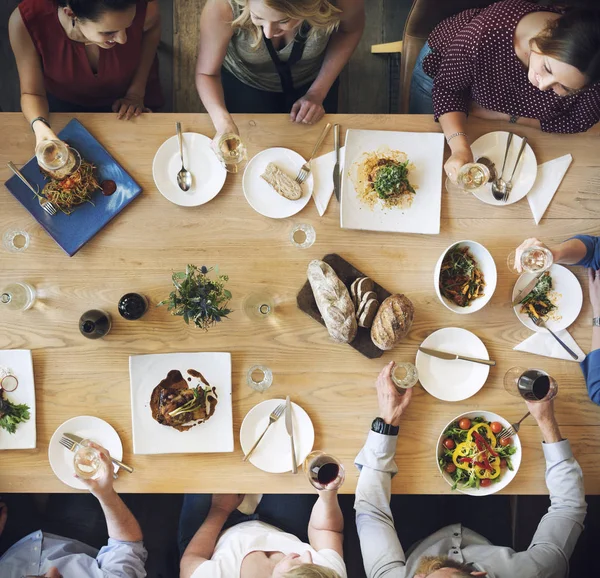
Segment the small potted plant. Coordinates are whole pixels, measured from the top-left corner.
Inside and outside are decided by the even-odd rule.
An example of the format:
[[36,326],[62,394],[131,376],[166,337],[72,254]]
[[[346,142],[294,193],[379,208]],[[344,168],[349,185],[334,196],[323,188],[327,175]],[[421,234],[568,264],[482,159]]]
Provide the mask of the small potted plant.
[[214,267],[187,265],[185,272],[175,272],[172,276],[172,280],[175,290],[171,292],[168,298],[160,302],[158,306],[167,305],[171,315],[183,317],[187,325],[191,321],[199,328],[207,330],[227,316],[231,311],[227,306],[232,296],[230,291],[225,288],[225,284],[229,279],[227,275],[216,275],[212,280],[209,276]]

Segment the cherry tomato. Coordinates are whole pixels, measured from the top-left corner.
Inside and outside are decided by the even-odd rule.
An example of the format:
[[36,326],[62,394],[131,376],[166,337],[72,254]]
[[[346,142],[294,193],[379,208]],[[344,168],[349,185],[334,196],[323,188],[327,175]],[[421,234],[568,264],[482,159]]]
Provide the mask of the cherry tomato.
[[501,446],[505,447],[511,444],[512,442],[512,438],[501,438],[499,441]]
[[471,420],[467,418],[462,418],[459,422],[459,428],[463,430],[467,430],[471,428]]
[[502,431],[503,427],[501,423],[499,422],[492,422],[490,425],[490,427],[493,433],[496,434],[500,433]]
[[491,485],[491,479],[485,478],[483,479],[481,479],[480,484],[481,487],[487,487]]
[[443,441],[443,445],[449,450],[451,450],[455,448],[455,443],[451,438],[447,438]]
[[445,465],[444,469],[447,473],[451,474],[455,472],[456,470],[457,469],[455,464],[453,463],[449,463]]
[[500,467],[502,468],[506,468],[507,466],[507,460],[505,459],[501,459],[500,463]]

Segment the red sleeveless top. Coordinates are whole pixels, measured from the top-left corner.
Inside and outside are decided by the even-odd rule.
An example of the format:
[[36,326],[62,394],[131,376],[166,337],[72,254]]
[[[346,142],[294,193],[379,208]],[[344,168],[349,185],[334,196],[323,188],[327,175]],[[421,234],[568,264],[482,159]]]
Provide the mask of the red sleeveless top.
[[[138,0],[136,14],[131,26],[127,30],[127,41],[124,45],[118,44],[109,49],[100,48],[97,74],[93,72],[86,53],[84,44],[70,40],[59,20],[57,5],[51,0],[22,0],[18,5],[22,19],[40,56],[46,91],[61,100],[88,107],[103,107],[112,105],[116,99],[124,97],[130,85],[141,58],[143,29],[147,6],[146,0]],[[163,98],[158,75],[158,61],[156,56],[148,78],[144,104],[150,108],[157,108],[163,105]]]

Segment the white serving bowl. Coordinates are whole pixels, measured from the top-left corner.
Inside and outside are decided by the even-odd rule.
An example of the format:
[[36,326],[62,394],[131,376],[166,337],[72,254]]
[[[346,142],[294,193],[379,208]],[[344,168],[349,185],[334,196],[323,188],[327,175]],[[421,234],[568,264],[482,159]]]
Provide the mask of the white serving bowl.
[[[497,483],[493,483],[487,487],[461,489],[457,487],[456,491],[469,495],[476,496],[481,496],[490,495],[498,492],[503,489],[513,480],[517,473],[521,463],[522,449],[519,437],[516,434],[512,436],[512,443],[517,449],[516,453],[511,456],[511,463],[513,470],[505,469],[501,475],[501,480]],[[444,479],[451,487],[454,483],[451,477],[440,465],[439,461],[443,453],[443,435],[447,428],[454,422],[464,418],[472,419],[476,417],[482,417],[488,422],[498,421],[506,428],[510,427],[510,423],[505,419],[495,413],[483,410],[467,412],[460,414],[447,423],[441,432],[437,443],[435,456],[438,469]]]
[[[434,272],[434,285],[437,296],[445,307],[454,312],[460,314],[469,314],[480,310],[489,302],[493,295],[497,284],[497,272],[495,263],[491,254],[484,246],[477,242],[469,240],[463,240],[452,244],[444,251],[438,260]],[[451,249],[458,247],[469,247],[469,251],[476,261],[483,274],[485,283],[484,295],[476,299],[468,307],[461,307],[444,297],[441,293],[439,286],[439,281],[443,259]]]

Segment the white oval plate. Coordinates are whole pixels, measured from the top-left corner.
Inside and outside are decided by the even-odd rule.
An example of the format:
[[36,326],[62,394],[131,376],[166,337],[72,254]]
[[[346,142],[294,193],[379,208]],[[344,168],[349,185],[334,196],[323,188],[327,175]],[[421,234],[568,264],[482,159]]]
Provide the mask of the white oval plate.
[[[292,463],[290,439],[285,426],[285,413],[271,426],[249,459],[252,464],[263,471],[271,473],[284,473],[292,470]],[[246,454],[268,425],[270,413],[281,403],[285,403],[284,399],[271,399],[263,402],[252,408],[244,418],[240,432],[240,441],[243,452]],[[314,428],[310,418],[304,409],[292,402],[293,430],[297,462],[299,468],[312,450],[314,443]]]
[[[452,244],[443,252],[438,261],[434,270],[434,286],[437,296],[445,307],[454,312],[460,314],[468,314],[473,313],[483,308],[491,299],[495,291],[497,283],[497,272],[495,263],[493,258],[489,251],[482,245],[474,241],[464,240]],[[484,295],[476,299],[467,307],[461,307],[452,302],[442,295],[439,286],[439,281],[441,270],[443,260],[447,253],[456,246],[468,246],[472,255],[476,261],[484,277],[485,284]]]
[[[482,496],[494,494],[506,487],[512,481],[516,475],[520,466],[522,451],[521,445],[519,437],[515,434],[512,438],[513,444],[518,450],[511,458],[511,463],[513,467],[513,471],[506,469],[502,474],[502,479],[497,483],[492,483],[489,487],[461,489],[457,487],[456,491],[469,495],[476,496]],[[439,463],[439,459],[442,454],[442,449],[443,433],[452,423],[465,417],[471,419],[475,417],[482,417],[488,422],[498,421],[506,428],[510,426],[510,422],[498,415],[492,412],[483,410],[467,412],[459,415],[446,424],[440,434],[436,448],[436,464],[445,481],[452,487],[453,481],[448,473],[444,472]]]
[[205,135],[186,132],[183,136],[183,154],[186,169],[192,174],[192,185],[189,191],[184,191],[179,188],[176,177],[181,168],[181,161],[177,136],[173,136],[163,143],[156,153],[153,162],[153,178],[158,189],[163,196],[175,204],[182,206],[197,206],[209,202],[221,191],[226,179],[227,172],[211,148],[211,139]]
[[[54,433],[51,438],[48,449],[49,462],[55,475],[65,484],[75,489],[85,490],[89,489],[76,477],[73,463],[74,453],[58,443],[64,433],[70,433],[92,441],[106,448],[115,459],[122,460],[123,456],[123,447],[118,434],[112,426],[100,418],[89,416],[78,416],[65,421]],[[114,465],[114,471],[117,472],[118,466]]]
[[[499,206],[504,206],[516,203],[526,196],[533,186],[537,175],[537,160],[531,146],[527,144],[513,180],[513,186],[507,202],[499,201],[494,198],[490,183],[473,192],[478,199],[487,204]],[[484,134],[471,145],[474,161],[483,156],[489,158],[494,164],[498,173],[501,172],[506,146],[507,138],[509,133],[505,131],[498,131]],[[513,137],[503,177],[506,182],[510,179],[522,140],[516,133]],[[446,190],[449,192],[466,193],[447,179]]]
[[[417,368],[420,383],[427,392],[440,400],[453,402],[463,400],[472,396],[482,388],[489,374],[490,367],[486,365],[459,360],[445,360],[430,356],[418,350],[415,364]],[[422,342],[420,346],[445,352],[489,360],[489,354],[483,342],[474,334],[462,328],[443,328],[431,334]]]
[[302,197],[295,201],[287,199],[280,195],[265,181],[261,177],[270,161],[274,163],[291,178],[295,179],[302,165],[306,162],[304,158],[294,151],[286,148],[277,147],[267,149],[254,156],[248,163],[244,172],[242,184],[245,197],[254,210],[267,217],[274,218],[286,218],[296,214],[304,208],[310,200],[313,190],[313,178],[312,173],[301,186],[303,191]]
[[[556,295],[555,304],[557,308],[550,316],[545,325],[554,332],[568,328],[576,320],[582,308],[583,302],[583,293],[579,281],[572,271],[561,265],[555,264],[549,269],[553,282],[553,289]],[[537,274],[531,273],[522,273],[513,288],[512,299],[514,300],[520,292]],[[514,310],[519,320],[527,327],[533,331],[546,331],[533,323],[527,314],[520,312],[521,305],[517,305]]]

